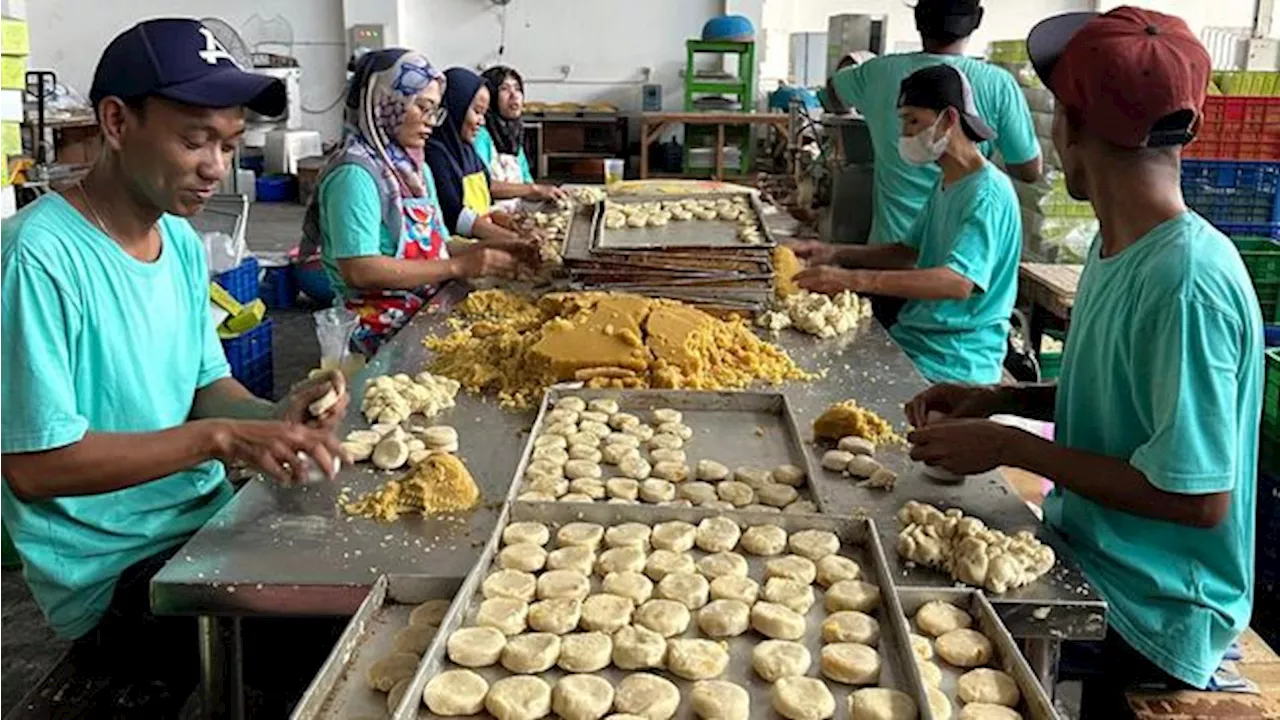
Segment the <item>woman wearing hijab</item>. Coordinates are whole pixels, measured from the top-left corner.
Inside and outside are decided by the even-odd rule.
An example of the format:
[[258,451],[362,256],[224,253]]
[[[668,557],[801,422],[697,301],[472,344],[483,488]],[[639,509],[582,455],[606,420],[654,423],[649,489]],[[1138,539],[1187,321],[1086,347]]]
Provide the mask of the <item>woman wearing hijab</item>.
[[555,186],[535,184],[523,144],[523,112],[524,92],[523,79],[517,71],[507,66],[495,66],[485,71],[482,75],[489,93],[490,103],[485,115],[485,125],[477,130],[473,146],[488,170],[492,195],[498,199],[556,200],[567,197],[567,192]]
[[317,191],[307,211],[303,231],[302,255],[307,256],[318,250],[337,297],[358,314],[360,321],[352,342],[362,353],[369,354],[413,317],[441,282],[451,279],[510,274],[517,260],[506,250],[481,243],[449,253],[450,234],[439,205],[435,180],[423,157],[425,145],[441,123],[445,110],[440,106],[446,78],[421,54],[401,48],[368,53],[355,62],[346,103],[346,126],[343,141],[322,170]]

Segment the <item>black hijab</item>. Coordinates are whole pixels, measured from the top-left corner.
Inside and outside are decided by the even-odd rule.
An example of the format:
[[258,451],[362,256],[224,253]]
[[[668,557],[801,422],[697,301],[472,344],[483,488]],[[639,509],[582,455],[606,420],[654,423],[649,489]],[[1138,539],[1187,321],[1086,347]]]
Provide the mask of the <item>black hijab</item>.
[[499,106],[499,88],[509,78],[514,78],[523,95],[524,89],[522,76],[515,69],[500,65],[488,69],[482,75],[490,91],[491,100],[486,115],[486,125],[489,129],[497,152],[501,154],[517,155],[523,146],[523,119],[519,117],[514,119],[505,118],[501,113]]

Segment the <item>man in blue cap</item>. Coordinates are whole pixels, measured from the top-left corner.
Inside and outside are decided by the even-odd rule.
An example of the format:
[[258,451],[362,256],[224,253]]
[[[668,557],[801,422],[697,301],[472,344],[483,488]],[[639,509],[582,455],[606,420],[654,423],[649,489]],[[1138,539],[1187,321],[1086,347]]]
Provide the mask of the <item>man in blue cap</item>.
[[[161,18],[140,23],[113,39],[100,59],[90,93],[103,135],[103,152],[84,180],[40,199],[3,223],[0,352],[5,374],[2,390],[3,521],[23,561],[25,579],[53,630],[75,642],[89,672],[131,685],[158,685],[159,706],[132,709],[135,717],[167,717],[195,683],[195,633],[190,619],[155,618],[149,614],[148,581],[169,556],[225,504],[232,494],[222,463],[245,463],[286,481],[301,480],[312,462],[331,476],[343,452],[332,431],[347,406],[344,378],[337,372],[303,384],[278,404],[256,398],[231,376],[210,317],[207,266],[202,242],[185,219],[203,208],[228,170],[245,124],[245,109],[276,116],[284,109],[285,91],[280,81],[243,70],[199,21]],[[308,406],[332,391],[338,400],[314,417]]]

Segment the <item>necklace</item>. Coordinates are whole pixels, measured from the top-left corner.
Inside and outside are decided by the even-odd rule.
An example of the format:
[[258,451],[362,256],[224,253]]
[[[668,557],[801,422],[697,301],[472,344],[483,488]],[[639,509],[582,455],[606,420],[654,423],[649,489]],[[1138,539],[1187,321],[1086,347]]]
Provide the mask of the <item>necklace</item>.
[[[119,243],[120,241],[108,228],[102,216],[93,203],[86,189],[82,178],[76,182],[76,186],[81,194],[86,206],[92,215],[94,221],[101,231],[109,237]],[[153,222],[152,229],[154,230],[156,226]]]

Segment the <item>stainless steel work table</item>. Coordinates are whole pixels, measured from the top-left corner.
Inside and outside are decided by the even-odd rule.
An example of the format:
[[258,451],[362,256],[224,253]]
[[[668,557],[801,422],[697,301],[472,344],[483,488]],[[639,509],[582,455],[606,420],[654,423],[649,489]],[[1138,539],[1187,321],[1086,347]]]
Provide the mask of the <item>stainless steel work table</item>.
[[[459,393],[457,406],[433,420],[458,428],[460,453],[482,489],[482,507],[456,517],[404,518],[393,524],[348,518],[336,503],[343,487],[352,495],[372,489],[387,476],[366,466],[344,470],[335,483],[286,488],[261,480],[250,481],[152,580],[152,603],[155,613],[199,615],[206,705],[218,716],[241,716],[239,616],[349,615],[355,611],[379,574],[417,574],[439,579],[441,594],[451,594],[471,568],[493,528],[535,413],[503,410],[494,399]],[[1028,660],[1051,691],[1060,640],[1101,639],[1105,629],[1105,604],[1086,582],[1061,539],[1042,526],[1004,479],[995,471],[955,485],[938,484],[912,471],[904,449],[887,449],[877,457],[902,473],[894,492],[860,489],[849,482],[814,484],[828,513],[844,514],[857,510],[875,519],[898,585],[949,586],[953,582],[940,572],[901,564],[895,551],[898,508],[909,499],[957,507],[1004,531],[1031,529],[1057,551],[1058,565],[1034,584],[990,599],[1013,635],[1023,641]],[[782,386],[803,427],[831,403],[852,397],[901,427],[903,404],[927,384],[881,326],[868,320],[866,326],[843,338],[822,341],[787,330],[775,338],[807,370],[825,372],[819,380]],[[358,408],[365,376],[423,370],[429,353],[421,343],[426,335],[445,332],[448,298],[440,305],[422,313],[380,351],[361,376],[352,379],[353,408]],[[346,426],[364,426],[354,409]]]

